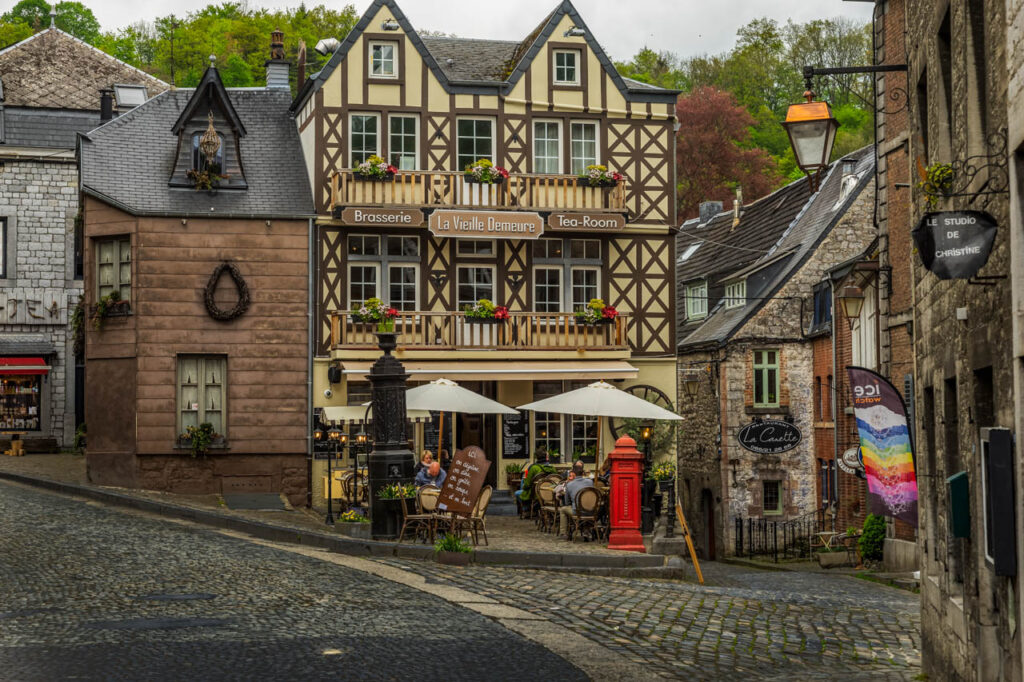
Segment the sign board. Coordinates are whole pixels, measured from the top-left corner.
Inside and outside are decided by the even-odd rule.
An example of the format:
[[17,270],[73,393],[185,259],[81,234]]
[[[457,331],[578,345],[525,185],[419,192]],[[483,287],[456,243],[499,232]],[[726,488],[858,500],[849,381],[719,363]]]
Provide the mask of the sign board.
[[[437,455],[441,437],[440,430],[440,412],[434,411],[430,411],[431,419],[423,424],[423,448]],[[450,413],[446,416],[445,423],[445,430],[442,448],[450,453],[452,449],[451,444],[451,435],[453,418]]]
[[68,320],[67,314],[68,300],[67,293],[60,289],[17,289],[0,290],[0,322],[7,324],[42,325],[66,325]]
[[626,225],[626,220],[624,214],[576,213],[550,213],[547,223],[549,228],[555,230],[592,231],[622,231]]
[[456,210],[438,209],[431,214],[428,223],[430,232],[437,236],[449,238],[506,239],[537,239],[544,233],[544,223],[539,214],[527,212]]
[[491,464],[482,450],[476,446],[470,446],[456,452],[438,498],[438,508],[455,514],[470,514],[476,502]]
[[926,213],[912,234],[924,266],[941,279],[968,279],[974,276],[988,260],[997,230],[995,219],[987,213],[979,211],[957,211],[949,212]]
[[798,428],[791,423],[785,421],[770,419],[766,419],[753,422],[741,428],[737,434],[737,440],[743,448],[759,454],[779,454],[795,448],[801,442],[802,436]]
[[509,415],[502,415],[502,456],[507,459],[526,459],[529,455],[529,416],[523,414]]
[[329,450],[323,450],[315,449],[313,453],[313,460],[322,460],[341,459],[342,452],[337,453],[337,457],[333,449]]
[[859,445],[846,450],[838,460],[838,465],[841,470],[848,474],[862,476],[863,474],[863,464]]
[[424,216],[422,211],[418,209],[400,209],[361,207],[349,207],[341,210],[340,219],[348,225],[359,226],[378,226],[421,227],[424,222]]

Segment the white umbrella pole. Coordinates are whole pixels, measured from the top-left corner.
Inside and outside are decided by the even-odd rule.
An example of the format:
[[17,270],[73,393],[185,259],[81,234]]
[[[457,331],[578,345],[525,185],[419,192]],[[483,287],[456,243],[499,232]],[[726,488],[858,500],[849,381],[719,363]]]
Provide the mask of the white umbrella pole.
[[602,421],[603,417],[599,415],[598,418],[598,436],[597,451],[595,459],[595,481],[600,468],[603,451],[603,425]]

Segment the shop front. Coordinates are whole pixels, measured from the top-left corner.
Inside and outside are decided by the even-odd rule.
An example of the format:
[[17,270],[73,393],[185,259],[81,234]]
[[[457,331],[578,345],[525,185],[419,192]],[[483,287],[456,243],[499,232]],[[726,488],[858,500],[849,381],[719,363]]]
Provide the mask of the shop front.
[[48,402],[48,375],[51,368],[46,358],[38,357],[0,357],[0,430],[6,434],[21,432],[37,434],[43,432],[44,416],[44,409]]

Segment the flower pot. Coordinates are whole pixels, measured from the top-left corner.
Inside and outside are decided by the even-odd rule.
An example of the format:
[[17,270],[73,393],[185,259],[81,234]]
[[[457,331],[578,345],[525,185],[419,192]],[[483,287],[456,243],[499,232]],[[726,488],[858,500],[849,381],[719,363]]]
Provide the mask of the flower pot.
[[507,484],[510,489],[518,489],[521,483],[523,478],[523,474],[512,474],[508,473],[506,476],[506,480]]
[[670,479],[666,480],[659,480],[658,483],[659,490],[663,492],[669,492],[673,487],[674,481]]
[[480,324],[495,324],[504,321],[493,317],[475,317],[467,316],[466,319],[467,323]]
[[361,539],[372,539],[371,532],[372,524],[363,522],[335,522],[335,531],[346,536]]
[[438,563],[447,565],[460,566],[468,566],[471,562],[472,554],[467,552],[461,552],[441,551],[436,553],[436,559]]
[[397,348],[397,333],[393,332],[382,332],[378,331],[376,334],[378,338],[378,345],[380,349],[386,353],[389,353]]

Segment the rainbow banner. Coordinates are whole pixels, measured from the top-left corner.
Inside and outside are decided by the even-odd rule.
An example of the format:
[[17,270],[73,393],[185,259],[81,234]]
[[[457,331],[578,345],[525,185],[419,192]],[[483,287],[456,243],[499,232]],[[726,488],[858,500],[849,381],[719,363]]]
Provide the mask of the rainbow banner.
[[897,389],[886,379],[869,369],[849,366],[848,371],[862,455],[868,484],[868,507],[870,512],[898,518],[916,527],[918,523],[917,505],[918,495],[914,465],[913,448],[903,401]]

